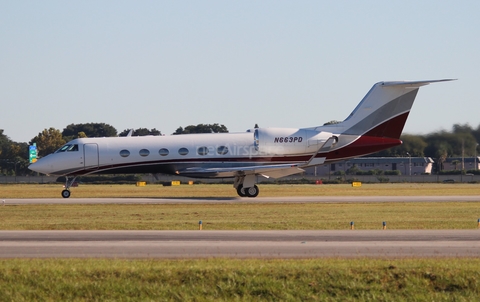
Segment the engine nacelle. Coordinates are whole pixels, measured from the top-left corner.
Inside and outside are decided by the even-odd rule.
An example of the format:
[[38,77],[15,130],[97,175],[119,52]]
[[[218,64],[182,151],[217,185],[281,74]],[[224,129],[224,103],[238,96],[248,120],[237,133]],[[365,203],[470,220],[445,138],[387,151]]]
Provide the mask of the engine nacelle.
[[326,132],[320,132],[312,130],[293,128],[256,128],[254,131],[254,144],[256,151],[261,154],[276,155],[293,155],[311,153],[317,151],[332,135],[332,133]]

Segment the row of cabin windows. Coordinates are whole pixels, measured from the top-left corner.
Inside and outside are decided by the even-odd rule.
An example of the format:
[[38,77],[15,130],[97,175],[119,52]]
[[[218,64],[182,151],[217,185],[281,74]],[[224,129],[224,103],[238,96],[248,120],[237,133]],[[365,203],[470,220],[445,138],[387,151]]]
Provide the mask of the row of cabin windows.
[[[199,147],[197,150],[197,154],[202,156],[207,155],[211,152],[211,149],[205,146],[203,147]],[[224,146],[219,146],[216,150],[217,154],[222,155],[226,155],[228,152],[228,147]],[[158,152],[160,156],[165,156],[169,155],[169,150],[165,148],[161,148]],[[183,147],[178,150],[179,154],[183,156],[187,155],[190,151],[186,148]],[[140,156],[145,157],[149,155],[150,151],[146,149],[142,149],[138,152]],[[120,156],[124,157],[128,157],[130,155],[130,151],[124,149],[120,151]]]

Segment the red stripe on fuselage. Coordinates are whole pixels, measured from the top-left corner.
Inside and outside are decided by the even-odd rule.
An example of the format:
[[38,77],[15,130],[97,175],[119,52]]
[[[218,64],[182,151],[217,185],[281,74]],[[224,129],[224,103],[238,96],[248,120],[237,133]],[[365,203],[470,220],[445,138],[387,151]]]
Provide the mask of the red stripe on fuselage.
[[393,147],[403,144],[402,141],[399,139],[409,114],[409,111],[385,122],[370,130],[351,144],[343,148],[324,154],[317,155],[317,157],[326,157],[326,161],[333,161],[362,156],[381,151]]

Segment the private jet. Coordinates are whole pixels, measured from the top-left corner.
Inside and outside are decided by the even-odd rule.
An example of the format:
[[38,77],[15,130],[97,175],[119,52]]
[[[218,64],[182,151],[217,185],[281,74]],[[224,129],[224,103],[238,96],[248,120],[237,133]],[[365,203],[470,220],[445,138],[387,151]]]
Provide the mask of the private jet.
[[358,157],[376,152],[402,144],[400,137],[418,91],[420,87],[432,83],[450,81],[454,79],[442,79],[425,81],[388,81],[376,83],[346,119],[342,122],[307,128],[256,128],[239,133],[217,133],[162,136],[141,136],[90,138],[78,138],[67,143],[55,152],[42,158],[30,165],[29,169],[43,174],[65,176],[66,180],[65,187],[61,194],[64,199],[71,196],[70,190],[77,177],[92,174],[125,174],[129,173],[142,174],[146,173],[165,174],[198,178],[233,178],[234,186],[238,195],[242,197],[255,197],[260,193],[256,183],[257,177],[278,178],[303,172],[306,168]]

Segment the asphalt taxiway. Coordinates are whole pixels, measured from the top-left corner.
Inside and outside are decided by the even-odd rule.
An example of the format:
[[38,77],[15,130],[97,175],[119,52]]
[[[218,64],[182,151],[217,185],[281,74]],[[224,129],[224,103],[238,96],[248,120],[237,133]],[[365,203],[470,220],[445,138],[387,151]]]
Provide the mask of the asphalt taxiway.
[[0,231],[0,258],[147,258],[172,259],[201,258],[372,258],[480,257],[480,230],[426,230],[326,231],[200,231],[195,231]]

